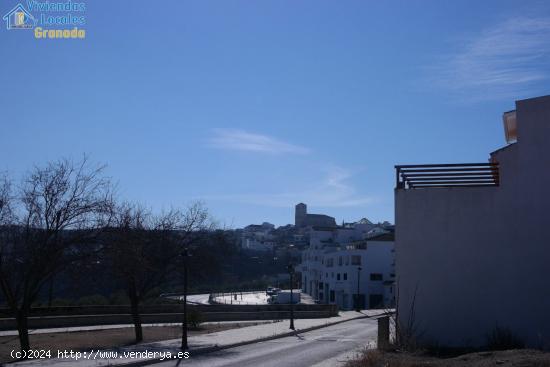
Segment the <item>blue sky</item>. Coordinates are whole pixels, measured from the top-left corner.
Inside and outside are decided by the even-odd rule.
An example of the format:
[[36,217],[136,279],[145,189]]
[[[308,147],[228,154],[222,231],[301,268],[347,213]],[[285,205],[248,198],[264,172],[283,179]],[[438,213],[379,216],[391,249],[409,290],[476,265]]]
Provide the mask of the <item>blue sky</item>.
[[[310,211],[325,213],[347,221],[367,217],[374,221],[393,220],[394,164],[485,162],[489,152],[504,145],[501,113],[514,108],[514,100],[550,93],[550,3],[543,1],[225,1],[92,1],[86,3],[86,40],[36,40],[30,30],[0,30],[1,66],[0,169],[20,178],[31,166],[64,157],[78,159],[86,152],[93,161],[108,164],[107,173],[117,181],[121,198],[142,202],[156,209],[203,200],[222,225],[235,227],[267,221],[280,225],[293,222],[293,205],[300,201],[307,202]],[[0,0],[1,15],[16,5],[17,1]]]

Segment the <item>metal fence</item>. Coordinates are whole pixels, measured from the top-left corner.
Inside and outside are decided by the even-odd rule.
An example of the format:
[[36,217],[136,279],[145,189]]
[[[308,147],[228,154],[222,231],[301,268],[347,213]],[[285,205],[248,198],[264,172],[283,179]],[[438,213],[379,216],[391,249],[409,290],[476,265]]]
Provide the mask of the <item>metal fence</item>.
[[468,187],[491,186],[498,186],[500,182],[498,163],[464,163],[462,164],[436,164],[414,165],[399,165],[395,166],[396,172],[396,189],[402,189],[432,188],[451,187]]

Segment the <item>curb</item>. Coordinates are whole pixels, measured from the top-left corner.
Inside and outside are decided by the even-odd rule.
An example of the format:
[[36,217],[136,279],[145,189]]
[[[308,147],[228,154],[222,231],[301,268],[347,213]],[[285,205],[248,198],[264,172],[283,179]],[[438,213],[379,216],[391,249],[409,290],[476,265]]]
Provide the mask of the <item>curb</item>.
[[[320,329],[355,320],[370,318],[376,318],[384,315],[384,314],[372,316],[362,314],[362,316],[358,316],[350,319],[336,321],[331,323],[324,324],[275,335],[251,340],[229,344],[219,346],[217,345],[209,347],[205,347],[187,351],[192,356],[201,355],[232,348],[278,339]],[[126,363],[115,364],[111,366],[121,366],[125,367],[130,366],[145,366],[168,361],[170,360],[151,359]]]

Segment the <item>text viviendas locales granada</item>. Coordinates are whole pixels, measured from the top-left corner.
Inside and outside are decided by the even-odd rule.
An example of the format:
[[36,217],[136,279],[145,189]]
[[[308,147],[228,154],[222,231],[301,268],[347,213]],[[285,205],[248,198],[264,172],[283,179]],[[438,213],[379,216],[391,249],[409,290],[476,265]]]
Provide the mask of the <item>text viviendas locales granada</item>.
[[34,29],[34,37],[37,39],[84,39],[86,36],[86,31],[83,27],[86,23],[86,3],[82,2],[77,2],[69,0],[61,1],[40,1],[32,0],[27,2],[28,6],[30,10],[39,12],[37,25]]

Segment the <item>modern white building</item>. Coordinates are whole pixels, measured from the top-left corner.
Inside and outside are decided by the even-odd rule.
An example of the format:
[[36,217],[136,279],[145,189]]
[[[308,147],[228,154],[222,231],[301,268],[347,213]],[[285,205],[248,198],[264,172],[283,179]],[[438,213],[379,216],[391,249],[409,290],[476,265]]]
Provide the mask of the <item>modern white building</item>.
[[352,226],[332,228],[319,228],[313,227],[310,233],[310,244],[308,249],[302,252],[302,262],[298,269],[301,273],[302,292],[309,294],[312,298],[321,303],[337,304],[340,309],[349,310],[358,306],[362,309],[367,308],[393,307],[394,303],[394,234],[369,222],[367,223],[358,223]]
[[529,346],[550,349],[550,96],[516,101],[516,109],[504,114],[505,135],[508,145],[491,153],[487,164],[396,166],[397,182],[395,193],[396,219],[396,253],[398,293],[398,316],[401,326],[414,325],[412,333],[423,342],[451,346],[482,346],[487,343],[487,336],[498,327],[514,334]]

